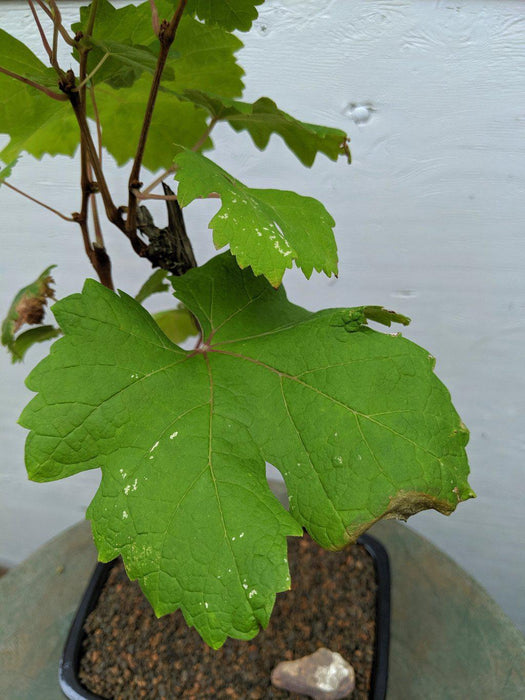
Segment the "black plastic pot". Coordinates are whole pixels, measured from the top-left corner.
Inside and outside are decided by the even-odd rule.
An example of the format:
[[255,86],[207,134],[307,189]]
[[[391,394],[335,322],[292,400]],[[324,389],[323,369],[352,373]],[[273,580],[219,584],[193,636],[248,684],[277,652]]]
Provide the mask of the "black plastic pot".
[[[390,626],[390,570],[387,552],[380,542],[368,535],[362,535],[358,541],[372,558],[374,563],[378,588],[376,602],[376,627],[375,650],[371,683],[370,700],[385,700],[387,687]],[[71,626],[59,667],[59,682],[64,695],[71,700],[106,700],[92,693],[81,684],[78,675],[80,661],[85,633],[83,629],[86,618],[95,607],[104,585],[115,562],[105,564],[99,563],[96,567]]]

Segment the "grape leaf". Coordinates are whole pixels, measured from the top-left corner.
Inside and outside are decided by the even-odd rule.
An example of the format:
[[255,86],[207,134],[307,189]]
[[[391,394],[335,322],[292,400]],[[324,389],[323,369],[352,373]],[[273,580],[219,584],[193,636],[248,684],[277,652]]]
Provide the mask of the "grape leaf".
[[188,0],[187,7],[187,11],[191,13],[195,13],[199,18],[208,22],[216,23],[229,30],[236,30],[247,31],[251,28],[253,21],[257,19],[258,15],[256,6],[263,4],[264,0],[222,0],[220,3],[215,0]]
[[175,156],[174,163],[178,169],[174,177],[179,181],[178,196],[179,204],[183,207],[199,197],[205,197],[212,193],[219,193],[223,206],[208,224],[213,230],[214,245],[218,248],[228,245],[241,267],[250,266],[256,275],[264,274],[275,287],[279,285],[286,269],[291,267],[294,260],[308,279],[314,269],[325,272],[329,276],[337,273],[337,253],[333,230],[335,222],[321,203],[311,197],[304,197],[289,191],[249,188],[201,154],[186,150]]
[[[24,151],[39,159],[45,154],[55,155],[60,154],[73,155],[79,140],[78,128],[69,103],[54,100],[36,89],[0,72],[0,133],[9,135],[10,140],[0,153],[0,159],[6,163],[13,161]],[[11,36],[4,30],[0,30],[0,66],[58,92],[57,77],[53,69],[47,67],[20,41]]]
[[21,361],[29,348],[35,343],[54,338],[60,334],[59,330],[49,325],[41,325],[16,335],[23,325],[42,324],[48,299],[54,299],[54,291],[51,286],[54,281],[50,274],[55,265],[51,265],[33,282],[20,290],[13,300],[6,316],[2,323],[1,334],[1,343],[9,350],[13,363]]
[[[175,137],[178,145],[193,147],[201,138],[207,129],[208,111],[179,97],[186,89],[209,90],[213,88],[230,97],[238,96],[243,90],[242,76],[243,71],[235,60],[235,53],[243,46],[238,38],[216,26],[206,26],[190,17],[184,17],[179,26],[173,51],[170,56],[157,98],[143,162],[151,171],[170,167],[176,150]],[[130,67],[129,73],[119,74],[111,73],[109,82],[97,82],[97,73],[94,78],[97,105],[102,127],[104,145],[120,166],[134,158],[142,121],[136,117],[144,113],[151,87],[151,76],[146,73],[140,75]],[[140,45],[148,49],[158,43],[151,27],[151,10],[148,2],[136,7],[114,8],[105,0],[100,5],[102,11],[95,24],[95,39],[108,36],[113,41],[133,47]],[[209,148],[212,141],[208,137],[203,148]],[[120,87],[125,82],[127,87]],[[81,25],[73,25],[78,29]]]
[[183,96],[194,103],[207,109],[215,120],[226,121],[235,131],[247,130],[256,145],[261,150],[267,147],[270,137],[274,133],[279,134],[292,152],[296,155],[303,164],[310,167],[313,163],[318,152],[322,152],[334,161],[341,155],[346,155],[350,162],[350,154],[347,143],[349,137],[341,130],[302,122],[281,111],[271,99],[263,97],[251,104],[220,97],[194,90],[186,90]]
[[[31,480],[49,481],[94,468],[102,469],[101,484],[88,511],[100,557],[104,562],[122,554],[130,578],[137,578],[159,616],[180,607],[186,619],[212,647],[219,647],[228,635],[247,640],[268,622],[276,593],[290,586],[286,555],[286,535],[300,535],[302,525],[325,547],[341,548],[381,517],[406,517],[427,507],[449,514],[458,503],[474,495],[467,483],[468,467],[464,449],[468,434],[450,401],[449,393],[433,373],[427,351],[399,336],[380,333],[365,326],[348,333],[340,317],[348,318],[349,309],[330,309],[313,314],[288,302],[283,288],[273,289],[266,280],[238,267],[228,252],[172,281],[176,295],[199,320],[204,339],[197,349],[187,353],[168,340],[142,306],[124,293],[117,294],[88,279],[82,292],[56,303],[52,309],[65,335],[29,376],[28,387],[38,393],[23,412],[19,422],[31,430],[26,443],[26,464]],[[291,516],[270,493],[265,476],[265,459],[280,469],[289,491]]]
[[[128,5],[117,9],[107,0],[99,0],[95,23],[90,37],[85,37],[82,41],[92,49],[88,55],[87,70],[89,74],[96,70],[95,79],[96,83],[107,82],[116,88],[130,86],[143,71],[154,72],[159,49],[159,42],[154,33],[151,21],[151,8],[148,2],[138,6]],[[72,33],[84,32],[90,13],[90,6],[80,8],[80,20],[72,25]],[[164,77],[173,79],[174,75],[172,68],[165,67]],[[160,2],[159,10],[171,11],[169,4]],[[75,51],[75,58],[79,59]],[[105,62],[100,66],[101,61]]]
[[[116,90],[107,84],[98,86],[96,92],[97,105],[102,125],[104,146],[121,167],[134,158],[141,128],[141,120],[137,118],[137,114],[143,114],[150,90],[151,77],[145,75],[135,81],[131,87]],[[178,144],[191,147],[201,138],[207,127],[206,112],[163,92],[158,93],[143,161],[145,167],[153,171],[163,168],[168,169],[172,164],[174,155],[181,147],[174,144],[174,133]],[[205,146],[211,145],[209,139]]]
[[[237,37],[219,26],[209,26],[197,21],[192,16],[184,16],[179,25],[175,41],[171,49],[166,72],[163,76],[163,84],[180,91],[184,89],[211,90],[232,98],[241,94],[243,87],[242,79],[243,71],[234,59],[234,54],[244,45]],[[153,31],[151,20],[151,7],[148,1],[135,6],[129,5],[117,9],[107,0],[99,0],[96,20],[93,32],[93,41],[113,42],[122,46],[139,48],[154,53],[158,53],[158,40]],[[174,12],[169,3],[157,0],[156,4],[161,17],[170,17]],[[72,26],[73,31],[80,31],[88,20],[88,8],[82,8],[80,21]],[[90,71],[94,69],[103,54],[88,56],[88,67]]]
[[55,71],[41,62],[39,58],[22,42],[12,36],[4,30],[0,28],[0,65],[4,68],[16,74],[50,88],[54,88],[58,93],[58,80]]

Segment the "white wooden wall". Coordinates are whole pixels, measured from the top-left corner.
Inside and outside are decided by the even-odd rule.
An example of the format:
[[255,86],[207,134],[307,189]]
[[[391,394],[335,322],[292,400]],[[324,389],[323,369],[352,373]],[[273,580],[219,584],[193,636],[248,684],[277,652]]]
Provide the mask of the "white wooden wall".
[[[412,317],[414,323],[404,333],[437,356],[437,373],[450,388],[459,411],[471,431],[472,484],[479,498],[462,505],[450,519],[432,512],[415,516],[410,524],[438,544],[483,583],[511,617],[525,628],[524,583],[525,385],[523,359],[525,340],[524,136],[525,116],[525,3],[516,0],[268,0],[240,58],[247,72],[247,98],[270,95],[282,108],[307,121],[347,128],[352,138],[353,165],[334,164],[321,157],[310,171],[303,168],[276,138],[266,152],[260,154],[245,135],[236,135],[225,127],[217,130],[217,159],[225,168],[254,186],[291,188],[320,198],[336,218],[341,265],[338,281],[318,276],[308,283],[300,274],[287,273],[286,283],[291,299],[310,308],[382,303]],[[0,356],[2,395],[0,419],[2,462],[0,481],[0,558],[13,565],[46,540],[81,517],[98,483],[96,472],[45,485],[27,482],[23,465],[24,431],[14,423],[29,396],[22,379],[45,352],[36,348],[23,366],[11,367],[5,354]],[[61,297],[79,289],[83,277],[91,275],[76,229],[4,189],[0,192],[1,304],[4,309],[14,292],[51,263],[57,263],[57,291]],[[12,182],[50,203],[70,211],[77,208],[77,164],[66,159],[35,161],[26,156],[18,166]],[[146,272],[144,263],[134,259],[118,232],[107,231],[118,286],[134,294]],[[0,2],[1,26],[39,48],[28,10],[23,2]],[[200,262],[214,254],[206,224],[217,203],[193,203],[187,215]],[[125,192],[125,174],[114,169],[111,182]],[[76,3],[63,2],[65,17],[73,16]]]

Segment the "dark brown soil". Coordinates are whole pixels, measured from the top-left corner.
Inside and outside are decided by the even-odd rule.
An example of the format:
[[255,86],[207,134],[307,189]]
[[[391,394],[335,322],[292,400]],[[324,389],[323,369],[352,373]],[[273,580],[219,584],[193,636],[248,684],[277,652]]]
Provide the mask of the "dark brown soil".
[[121,563],[114,567],[99,600],[98,606],[89,616],[85,627],[88,633],[79,674],[83,684],[93,692],[113,700],[170,700],[174,698],[200,699],[205,698],[251,700],[300,697],[271,687],[270,673],[279,661],[302,657],[323,646],[338,652],[354,666],[356,673],[356,687],[352,700],[365,700],[368,696],[374,648],[376,582],[372,559],[361,546],[354,546],[343,552],[326,552],[306,537],[289,539],[289,560],[292,577],[292,591],[278,595],[269,627],[250,642],[230,640],[219,650],[214,651],[204,644],[194,629],[187,628],[180,612],[157,619],[136,583],[128,581]]

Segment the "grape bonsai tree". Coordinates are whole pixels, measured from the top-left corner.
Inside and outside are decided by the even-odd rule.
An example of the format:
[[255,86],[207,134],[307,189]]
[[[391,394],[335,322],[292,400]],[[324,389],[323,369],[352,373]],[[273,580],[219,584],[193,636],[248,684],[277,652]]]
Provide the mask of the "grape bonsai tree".
[[[45,482],[90,469],[101,469],[101,483],[87,513],[102,562],[122,555],[129,577],[137,579],[158,616],[179,609],[211,647],[220,647],[228,637],[249,639],[268,623],[277,592],[290,588],[286,537],[303,535],[303,527],[324,548],[341,549],[380,518],[405,518],[428,507],[446,514],[474,494],[467,483],[466,429],[452,405],[448,391],[433,373],[434,357],[397,333],[381,333],[367,323],[407,325],[410,319],[377,306],[329,309],[312,313],[289,302],[281,283],[285,272],[295,264],[309,278],[313,273],[338,274],[333,219],[319,201],[289,191],[251,188],[208,158],[214,125],[224,121],[236,131],[246,131],[261,150],[276,133],[306,167],[319,155],[349,158],[346,134],[340,130],[297,121],[265,96],[252,103],[242,102],[243,72],[236,59],[240,32],[249,30],[263,0],[155,0],[115,7],[109,0],[94,0],[80,11],[77,23],[66,27],[56,0],[27,0],[41,38],[43,62],[20,41],[0,29],[0,132],[10,137],[2,152],[1,184],[16,190],[16,160],[23,154],[79,157],[79,207],[72,215],[52,210],[79,228],[79,237],[98,280],[88,279],[79,292],[55,302],[52,309],[57,325],[43,325],[45,304],[53,294],[50,268],[16,295],[2,327],[2,341],[17,362],[32,343],[57,337],[48,355],[29,375],[26,385],[36,393],[19,420],[27,430],[26,465],[30,480]],[[113,288],[111,263],[102,230],[112,226],[128,239],[132,251],[155,269],[135,298]],[[221,200],[209,226],[219,255],[198,267],[184,223],[183,208],[195,200],[212,197]],[[110,192],[102,155],[104,150],[130,172],[126,192]],[[265,461],[276,466],[285,482],[291,507],[286,511],[272,494],[266,481]],[[176,299],[173,309],[153,317],[141,304],[151,294],[169,289]],[[166,201],[168,226],[157,225],[146,205],[151,198]],[[72,69],[59,63],[64,42],[70,48]],[[179,344],[193,333],[196,341],[184,350]],[[153,173],[150,185],[141,182],[146,170]]]

